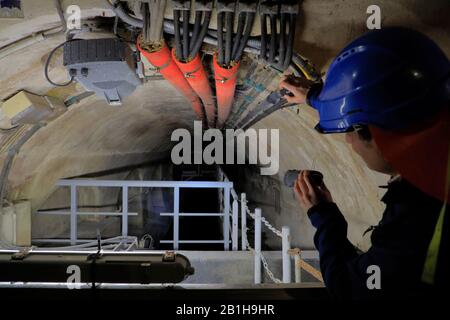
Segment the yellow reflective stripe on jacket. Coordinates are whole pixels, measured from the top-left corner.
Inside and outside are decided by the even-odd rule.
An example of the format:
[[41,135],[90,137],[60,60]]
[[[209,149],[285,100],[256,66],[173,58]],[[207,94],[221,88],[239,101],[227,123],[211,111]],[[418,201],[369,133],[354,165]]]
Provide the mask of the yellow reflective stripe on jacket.
[[422,281],[429,284],[433,284],[434,283],[439,251],[442,236],[442,232],[444,221],[444,217],[446,209],[447,203],[447,199],[449,191],[450,177],[450,147],[449,151],[447,167],[447,175],[443,205],[441,209],[431,241],[429,245],[422,275]]

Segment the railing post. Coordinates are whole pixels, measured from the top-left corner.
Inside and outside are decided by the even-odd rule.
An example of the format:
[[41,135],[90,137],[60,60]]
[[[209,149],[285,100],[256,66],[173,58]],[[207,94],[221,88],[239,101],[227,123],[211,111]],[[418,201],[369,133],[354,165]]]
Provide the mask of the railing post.
[[290,283],[291,281],[291,262],[289,253],[290,247],[290,231],[289,227],[283,225],[282,230],[282,273],[283,283]]
[[70,241],[71,245],[76,245],[77,243],[77,192],[76,185],[72,184],[71,186],[70,184],[70,195],[71,199],[70,212]]
[[175,186],[177,187],[174,187],[174,202],[173,231],[173,246],[174,250],[178,250],[179,248],[179,187]]
[[233,251],[237,251],[238,249],[238,213],[239,207],[238,202],[236,199],[233,201],[232,212],[233,210],[232,219],[232,249]]
[[245,193],[241,193],[241,246],[243,251],[247,251],[247,222],[246,224],[247,212],[246,195]]
[[300,252],[298,252],[298,253],[294,255],[295,271],[295,282],[297,283],[301,283],[301,261]]
[[122,189],[122,236],[124,237],[128,236],[128,188],[125,184]]
[[219,193],[219,212],[224,212],[224,200],[225,188],[220,188],[218,189]]
[[227,251],[229,250],[229,228],[230,208],[230,189],[229,187],[225,187],[224,198],[224,218],[223,223],[224,243],[224,250]]
[[261,209],[257,208],[255,210],[254,229],[255,227],[255,239],[254,243],[255,249],[254,247],[255,252],[254,257],[254,280],[255,284],[259,284],[262,282],[261,265]]

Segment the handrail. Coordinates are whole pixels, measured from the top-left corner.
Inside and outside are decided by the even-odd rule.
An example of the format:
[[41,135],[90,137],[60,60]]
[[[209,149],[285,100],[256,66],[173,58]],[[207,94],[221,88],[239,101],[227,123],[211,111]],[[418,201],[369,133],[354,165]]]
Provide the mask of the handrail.
[[131,180],[105,180],[83,179],[64,179],[59,181],[55,184],[58,186],[70,186],[74,185],[82,187],[94,186],[95,187],[124,187],[122,186],[131,187],[158,187],[162,188],[167,187],[195,188],[233,188],[233,182],[225,182],[203,181],[153,181]]
[[[39,214],[53,214],[70,215],[70,240],[67,240],[73,245],[80,242],[77,236],[77,219],[79,215],[90,215],[121,216],[122,220],[122,237],[128,236],[128,217],[137,214],[128,212],[128,192],[130,188],[172,188],[174,191],[174,205],[173,212],[166,212],[160,213],[161,216],[173,216],[173,240],[165,240],[160,243],[173,243],[173,249],[177,251],[180,243],[224,243],[224,250],[229,250],[230,242],[230,193],[233,187],[233,183],[229,181],[155,181],[129,180],[105,180],[83,179],[65,179],[57,181],[56,185],[62,187],[70,187],[70,211],[54,211],[48,210],[38,211]],[[109,188],[111,187],[122,188],[122,210],[119,212],[88,212],[78,211],[77,195],[79,187],[102,187]],[[207,213],[191,213],[179,212],[180,192],[181,188],[215,188],[224,190],[224,205],[223,212]],[[223,240],[190,240],[188,241],[179,239],[179,218],[182,216],[223,216]],[[232,234],[232,240],[231,242],[233,250],[237,250],[238,233],[237,216],[237,212],[233,213]],[[58,239],[46,239],[52,241],[58,242]]]
[[[87,242],[89,241],[84,239],[78,239],[76,230],[77,216],[90,214],[105,215],[118,215],[122,217],[122,237],[128,237],[128,216],[132,215],[128,210],[128,189],[141,187],[174,188],[174,204],[173,212],[161,212],[160,215],[174,217],[174,240],[161,240],[161,243],[173,244],[173,249],[178,250],[179,244],[207,244],[214,244],[223,243],[225,250],[229,250],[231,244],[232,250],[239,250],[239,213],[241,222],[241,250],[248,250],[253,253],[255,262],[255,283],[262,283],[261,264],[271,280],[276,283],[291,283],[291,260],[292,251],[290,247],[290,230],[288,226],[283,226],[282,230],[278,230],[267,221],[261,214],[261,210],[257,207],[252,213],[248,207],[245,192],[239,197],[233,187],[233,183],[226,177],[225,173],[221,172],[224,181],[153,181],[70,179],[61,180],[55,185],[65,187],[70,187],[71,201],[70,211],[42,211],[37,213],[46,214],[71,214],[71,239],[53,239],[56,243],[66,241],[72,244]],[[77,210],[77,187],[122,187],[122,212],[81,212]],[[223,205],[222,212],[211,213],[179,212],[180,188],[212,188],[223,189]],[[223,218],[223,240],[187,240],[179,239],[179,219],[183,216],[219,216]],[[261,225],[265,226],[272,232],[282,239],[282,280],[276,278],[269,268],[266,260],[261,251]],[[255,229],[254,250],[250,245],[247,239],[247,215],[254,219]],[[310,273],[313,268],[306,268],[299,254],[294,255],[296,282],[300,282],[300,270],[303,269]],[[319,279],[320,272],[315,270],[313,275]],[[38,239],[42,241],[51,241],[52,239]]]

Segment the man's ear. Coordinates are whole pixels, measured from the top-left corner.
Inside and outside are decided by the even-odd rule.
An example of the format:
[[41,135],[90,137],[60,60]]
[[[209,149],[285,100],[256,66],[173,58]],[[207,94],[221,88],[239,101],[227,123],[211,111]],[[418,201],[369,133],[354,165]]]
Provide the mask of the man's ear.
[[354,132],[346,132],[345,135],[345,141],[349,144],[351,144],[354,138]]
[[364,141],[368,142],[373,141],[372,136],[372,135],[368,126],[362,126],[356,131],[357,133],[359,138]]

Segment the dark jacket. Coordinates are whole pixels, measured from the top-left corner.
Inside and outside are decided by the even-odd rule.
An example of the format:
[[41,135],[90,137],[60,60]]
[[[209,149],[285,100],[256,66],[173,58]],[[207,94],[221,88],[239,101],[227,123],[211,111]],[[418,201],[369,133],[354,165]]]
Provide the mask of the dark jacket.
[[[391,298],[432,297],[439,289],[449,285],[450,266],[449,261],[450,250],[449,245],[449,213],[448,207],[445,215],[444,224],[435,282],[434,286],[425,285],[421,280],[421,276],[428,247],[433,234],[439,213],[442,207],[442,202],[425,194],[404,180],[391,182],[382,201],[387,204],[381,221],[373,230],[371,237],[372,246],[366,253],[358,254],[355,248],[347,238],[347,223],[335,203],[320,203],[309,210],[308,215],[313,225],[317,230],[314,237],[314,243],[319,252],[321,269],[326,286],[333,296],[339,298],[365,299],[376,298]],[[367,269],[371,265],[379,266],[381,276],[381,290],[368,289],[367,280],[374,272]]]

